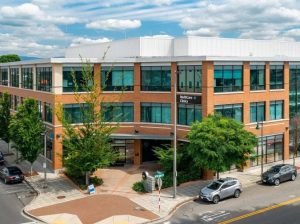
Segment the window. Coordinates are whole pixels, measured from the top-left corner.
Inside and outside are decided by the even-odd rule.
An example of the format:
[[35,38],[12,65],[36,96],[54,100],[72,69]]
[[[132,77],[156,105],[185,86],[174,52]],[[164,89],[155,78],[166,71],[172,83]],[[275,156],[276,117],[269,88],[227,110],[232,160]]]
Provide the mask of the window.
[[17,109],[20,104],[20,97],[15,95],[14,98],[14,110],[18,110]]
[[22,68],[21,71],[21,87],[27,89],[32,89],[33,87],[33,69],[31,68]]
[[51,104],[45,103],[45,121],[51,123],[52,123],[52,108]]
[[185,125],[191,125],[193,122],[202,120],[202,110],[201,105],[195,104],[178,104],[178,124]]
[[2,85],[7,86],[8,84],[8,69],[6,68],[1,68],[0,71],[0,85]]
[[227,66],[229,65],[223,66],[215,65],[214,68],[214,92],[229,92],[242,91],[243,89],[243,66]]
[[166,103],[141,103],[141,120],[142,122],[159,123],[171,123],[171,105]]
[[261,65],[251,65],[250,70],[250,90],[264,90],[265,88],[265,66]]
[[265,120],[265,103],[263,102],[254,102],[256,103],[251,103],[250,106],[250,122],[254,122],[263,121]]
[[[266,136],[262,136],[264,137],[258,139],[258,146],[254,149],[256,153],[254,154],[256,155],[251,161],[251,166],[257,166],[261,164],[261,156],[263,153],[263,163],[270,163],[283,160],[283,134],[278,134],[280,135]],[[261,141],[262,143],[264,145],[261,145]]]
[[290,118],[294,117],[295,114],[300,113],[300,65],[290,65],[289,88],[289,102],[290,114],[289,112]]
[[10,86],[15,87],[19,87],[19,68],[10,68]]
[[190,65],[192,66],[179,66],[178,69],[179,73],[178,74],[178,91],[181,92],[201,92],[202,84],[202,71],[201,66],[194,66]]
[[37,67],[36,70],[36,76],[37,90],[42,91],[51,92],[52,84],[52,68],[50,67]]
[[270,89],[282,89],[284,88],[283,83],[284,85],[284,77],[283,70],[284,72],[283,65],[270,65]]
[[[84,82],[83,76],[83,72],[82,67],[63,67],[63,92],[72,92],[77,91],[80,92],[85,91],[84,88],[83,82]],[[78,86],[78,89],[76,91],[75,89],[74,81],[72,75],[73,74],[74,74],[77,86]],[[92,83],[91,84],[92,86]]]
[[134,108],[133,103],[102,103],[102,109],[104,113],[104,121],[109,122],[133,122],[134,120]]
[[227,105],[216,105],[215,108],[215,112],[220,113],[222,116],[232,118],[240,122],[243,122],[243,105],[241,104],[229,104]]
[[65,118],[69,120],[72,123],[83,123],[85,118],[84,117],[84,110],[88,110],[88,104],[65,104],[64,107],[64,114]]
[[134,89],[134,68],[132,67],[124,67],[121,66],[117,67],[102,67],[101,76],[101,88],[105,91],[133,91]]
[[270,104],[270,120],[274,120],[283,119],[283,100],[279,100],[281,101],[271,101]]
[[171,74],[170,67],[165,67],[155,66],[149,67],[145,66],[141,67],[141,90],[144,91],[171,91]]

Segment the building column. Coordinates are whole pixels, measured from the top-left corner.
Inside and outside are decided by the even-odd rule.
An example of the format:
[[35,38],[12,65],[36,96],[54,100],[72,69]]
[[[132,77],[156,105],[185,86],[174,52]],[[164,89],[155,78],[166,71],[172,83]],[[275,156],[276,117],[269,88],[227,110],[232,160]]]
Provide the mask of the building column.
[[7,72],[8,75],[7,80],[8,83],[7,84],[8,87],[11,86],[10,75],[10,67],[8,67],[7,70],[8,74]]
[[212,114],[214,111],[214,65],[212,61],[203,61],[202,66],[202,116],[203,118],[210,114]]
[[57,128],[53,128],[53,136],[54,134],[53,143],[53,169],[55,170],[64,168],[63,167],[63,154],[62,137],[62,127],[55,127]]
[[21,78],[22,71],[22,67],[20,67],[22,66],[18,67],[19,77],[19,83],[18,88],[21,88],[22,86],[22,76]]
[[55,94],[62,94],[63,84],[63,73],[62,64],[52,64],[52,90],[51,92]]
[[36,91],[36,84],[37,86],[36,81],[36,66],[33,66],[32,69],[33,83],[33,91]]
[[142,161],[142,154],[141,141],[140,139],[136,139],[135,141],[134,139],[134,165],[141,165]]
[[[288,62],[284,62],[284,90],[285,94],[284,101],[284,119],[289,119],[289,79],[289,64]],[[286,122],[286,125],[284,135],[284,160],[288,160],[289,158],[289,122]]]
[[249,102],[250,96],[250,63],[248,62],[244,62],[243,65],[243,88],[244,94],[243,111],[243,123],[246,124],[250,123],[250,100]]
[[140,103],[141,103],[139,98],[141,87],[141,73],[140,71],[141,67],[140,63],[135,63],[134,66],[134,95],[136,96],[134,102],[134,121],[135,123],[139,123],[141,120],[141,107]]

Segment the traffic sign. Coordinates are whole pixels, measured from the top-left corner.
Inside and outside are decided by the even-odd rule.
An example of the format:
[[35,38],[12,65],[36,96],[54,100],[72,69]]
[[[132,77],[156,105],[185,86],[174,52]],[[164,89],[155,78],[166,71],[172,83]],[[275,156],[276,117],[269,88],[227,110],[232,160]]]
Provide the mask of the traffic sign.
[[164,177],[164,173],[160,171],[156,171],[155,176],[153,177],[158,178]]

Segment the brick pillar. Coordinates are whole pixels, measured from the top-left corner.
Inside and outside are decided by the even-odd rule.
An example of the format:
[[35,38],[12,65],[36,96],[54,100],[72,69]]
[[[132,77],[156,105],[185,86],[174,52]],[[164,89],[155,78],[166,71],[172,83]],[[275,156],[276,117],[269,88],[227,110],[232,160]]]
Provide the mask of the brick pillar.
[[134,141],[134,165],[140,165],[142,162],[142,153],[141,144],[141,140],[137,139],[135,140]]
[[265,78],[266,90],[267,92],[270,91],[270,63],[268,62],[266,62],[265,67]]
[[63,156],[62,136],[62,127],[57,127],[53,129],[54,138],[53,141],[53,169],[58,170],[56,169],[61,169],[63,166],[62,160]]
[[203,61],[202,66],[202,116],[204,117],[214,112],[214,67],[213,62],[209,61]]
[[[175,87],[177,87],[177,81],[175,80],[178,80],[177,65],[177,63],[176,62],[172,62],[171,65],[171,96],[172,98],[171,103],[172,101],[171,106],[171,123],[174,124],[174,111],[178,109],[176,108],[175,107],[174,97],[175,91]],[[178,118],[178,113],[177,116]],[[173,128],[174,130],[174,127]]]
[[244,94],[243,111],[243,120],[244,124],[246,124],[250,123],[250,100],[249,102],[250,96],[250,63],[248,62],[244,62],[243,65],[243,88]]
[[140,91],[141,87],[140,88],[141,82],[141,77],[140,79],[141,74],[140,69],[140,63],[135,63],[134,66],[134,95],[136,96],[134,102],[134,122],[135,122],[139,123],[141,119],[140,100],[138,96],[140,95]]

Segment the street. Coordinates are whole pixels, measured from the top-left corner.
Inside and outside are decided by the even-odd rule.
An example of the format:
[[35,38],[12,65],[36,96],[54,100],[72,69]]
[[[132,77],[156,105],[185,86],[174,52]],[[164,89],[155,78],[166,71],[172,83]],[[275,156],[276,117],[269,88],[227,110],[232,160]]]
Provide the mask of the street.
[[256,185],[245,188],[239,199],[231,198],[220,201],[217,205],[197,200],[188,203],[179,208],[172,216],[169,220],[161,223],[168,224],[191,223],[201,223],[216,224],[214,223],[227,224],[232,223],[239,224],[262,223],[266,224],[270,223],[275,224],[287,223],[291,224],[295,223],[299,223],[300,213],[299,215],[300,201],[300,177],[294,182],[289,181],[281,184],[277,187],[273,186],[256,184]]
[[13,184],[5,185],[2,180],[0,182],[0,224],[12,224],[29,223],[33,221],[27,218],[26,218],[22,215],[22,211],[23,207],[31,201],[33,197],[33,194],[31,194],[31,189],[25,182],[18,184]]

